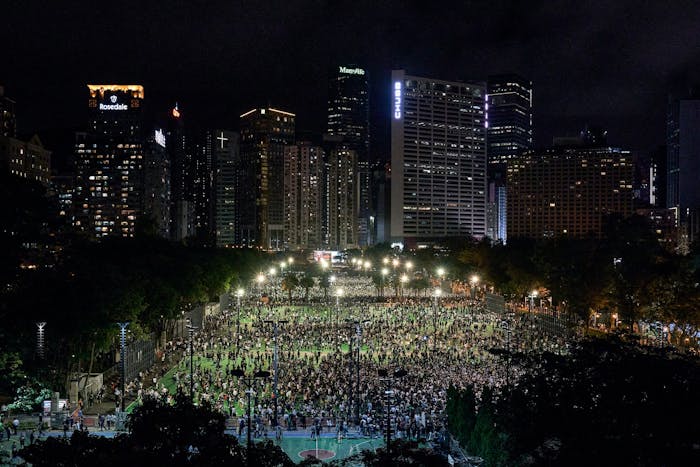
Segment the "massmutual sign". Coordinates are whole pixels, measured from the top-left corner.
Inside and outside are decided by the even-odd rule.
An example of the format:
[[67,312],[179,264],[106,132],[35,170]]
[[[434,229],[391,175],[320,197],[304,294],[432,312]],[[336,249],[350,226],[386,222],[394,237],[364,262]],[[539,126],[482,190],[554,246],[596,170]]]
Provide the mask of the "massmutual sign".
[[110,103],[106,104],[102,103],[99,104],[99,110],[128,110],[128,106],[122,103],[118,103],[118,98],[116,95],[112,95],[109,99]]
[[341,73],[355,75],[365,75],[365,70],[360,68],[349,68],[342,66],[339,67],[339,72]]

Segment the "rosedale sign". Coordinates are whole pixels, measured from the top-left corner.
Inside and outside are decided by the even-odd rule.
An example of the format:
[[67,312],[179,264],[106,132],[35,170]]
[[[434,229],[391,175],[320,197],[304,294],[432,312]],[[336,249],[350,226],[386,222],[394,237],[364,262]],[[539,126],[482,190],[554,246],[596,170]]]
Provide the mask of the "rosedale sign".
[[356,75],[365,75],[365,70],[360,68],[348,68],[340,65],[339,70],[340,73]]
[[128,106],[126,104],[118,103],[117,104],[117,99],[118,99],[116,95],[112,95],[111,97],[110,95],[110,100],[111,104],[106,104],[100,103],[99,106],[99,110],[128,110]]

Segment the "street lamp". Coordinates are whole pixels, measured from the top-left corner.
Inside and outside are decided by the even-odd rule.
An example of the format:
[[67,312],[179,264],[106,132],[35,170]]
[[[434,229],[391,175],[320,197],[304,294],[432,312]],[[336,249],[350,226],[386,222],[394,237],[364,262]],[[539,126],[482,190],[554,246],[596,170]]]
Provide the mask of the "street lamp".
[[402,378],[409,373],[403,369],[398,369],[391,374],[385,369],[378,369],[378,375],[381,381],[385,382],[387,386],[385,391],[386,399],[386,440],[387,454],[390,453],[391,429],[390,411],[391,397],[395,394],[391,387],[394,379]]
[[406,270],[410,271],[413,267],[413,263],[411,261],[407,261],[405,264]]
[[445,273],[445,269],[443,267],[439,267],[437,270],[437,275],[440,277],[441,281],[444,277]]
[[[258,371],[248,377],[242,369],[235,369],[231,371],[232,375],[237,377],[244,382],[247,388],[246,392],[247,398],[247,448],[250,449],[252,443],[251,430],[251,396],[254,392],[252,388],[257,378],[266,378],[270,376],[270,372],[266,371]],[[249,451],[247,455],[250,455]]]
[[399,261],[397,258],[394,258],[392,261],[392,265],[395,269],[396,268],[398,267],[400,262]]
[[371,267],[371,262],[367,260],[365,260],[363,265],[365,270],[368,271]]
[[382,261],[384,265],[387,265],[389,263],[389,259],[388,257],[384,257]]

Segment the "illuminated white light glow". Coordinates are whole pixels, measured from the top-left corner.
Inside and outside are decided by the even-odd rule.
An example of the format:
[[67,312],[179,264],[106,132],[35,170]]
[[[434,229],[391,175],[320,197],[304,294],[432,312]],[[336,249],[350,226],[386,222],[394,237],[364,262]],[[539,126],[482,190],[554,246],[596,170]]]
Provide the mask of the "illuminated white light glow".
[[396,81],[394,84],[394,118],[398,120],[402,118],[402,85],[401,81]]
[[360,68],[348,68],[340,65],[339,70],[340,73],[356,75],[365,75],[365,70],[364,70]]

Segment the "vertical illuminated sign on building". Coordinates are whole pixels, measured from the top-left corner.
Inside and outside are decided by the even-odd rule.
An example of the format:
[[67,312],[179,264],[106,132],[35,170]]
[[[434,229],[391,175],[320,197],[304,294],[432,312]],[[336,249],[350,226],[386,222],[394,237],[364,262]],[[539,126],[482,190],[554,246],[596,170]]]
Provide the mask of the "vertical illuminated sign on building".
[[402,118],[402,85],[401,81],[396,81],[394,84],[394,118],[398,120]]

